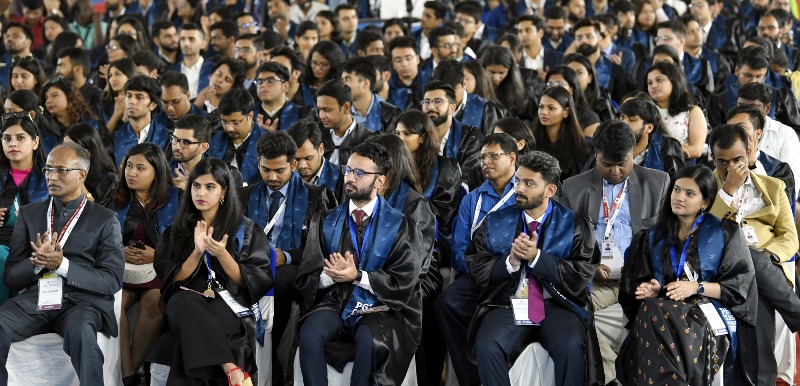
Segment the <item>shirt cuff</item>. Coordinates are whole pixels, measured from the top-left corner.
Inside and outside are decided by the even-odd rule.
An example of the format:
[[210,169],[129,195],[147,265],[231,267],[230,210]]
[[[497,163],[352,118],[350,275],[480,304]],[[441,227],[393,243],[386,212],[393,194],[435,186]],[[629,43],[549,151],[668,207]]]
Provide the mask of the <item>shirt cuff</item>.
[[289,252],[285,251],[283,251],[283,252],[285,256],[285,264],[291,264],[292,260],[291,254]]
[[69,267],[69,263],[70,263],[68,259],[64,257],[58,269],[56,270],[57,274],[65,278],[66,278],[68,273]]
[[539,249],[538,248],[537,253],[533,260],[529,261],[528,264],[531,269],[533,269],[538,261],[539,258],[541,253],[541,249]]
[[318,287],[318,288],[322,289],[330,287],[335,284],[335,283],[331,277],[324,272],[323,271],[320,275],[320,281]]
[[365,271],[361,271],[362,273],[362,277],[361,281],[358,282],[357,286],[358,286],[374,294],[374,293],[369,280],[369,276],[367,272]]
[[734,198],[722,189],[720,189],[718,193],[720,199],[722,199],[727,205],[732,207],[734,199]]
[[505,261],[507,272],[510,274],[512,274],[520,269],[521,264],[516,266],[512,265],[510,261],[510,255],[508,255]]

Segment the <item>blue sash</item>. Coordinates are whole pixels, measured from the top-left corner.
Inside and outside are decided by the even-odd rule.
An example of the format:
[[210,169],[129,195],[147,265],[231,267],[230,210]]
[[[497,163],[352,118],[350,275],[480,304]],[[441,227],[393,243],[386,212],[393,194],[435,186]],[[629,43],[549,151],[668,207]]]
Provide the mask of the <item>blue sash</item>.
[[[129,122],[120,127],[113,132],[114,140],[114,154],[116,166],[120,166],[128,152],[132,147],[139,143],[138,138],[133,131]],[[166,128],[159,126],[157,122],[151,120],[150,127],[145,142],[153,143],[162,148],[166,148],[169,132]]]
[[[354,247],[360,251],[359,270],[371,272],[381,268],[387,259],[392,247],[403,218],[403,213],[392,208],[382,197],[378,196],[375,208],[363,241],[363,248],[354,242]],[[345,228],[345,221],[349,221],[348,201],[332,210],[323,221],[323,240],[327,250],[325,254],[339,250],[342,234]],[[374,294],[358,286],[354,286],[352,294],[341,315],[345,325],[352,330],[362,316],[352,314],[357,309],[373,307],[380,302]]]
[[366,128],[373,132],[379,132],[383,130],[383,124],[381,119],[382,111],[381,98],[377,94],[373,94],[373,104],[371,109],[368,113],[365,121],[363,124]]
[[285,131],[300,119],[300,109],[293,103],[287,101],[283,108],[280,115],[279,130]]
[[[41,169],[45,166],[41,163],[35,163],[27,178],[28,180],[27,190],[28,202],[20,202],[20,206],[23,206],[32,203],[43,201],[49,197],[49,192],[47,187],[45,178],[42,174]],[[0,180],[0,188],[4,187],[7,180],[12,177],[10,176],[10,167],[2,176],[2,180]]]
[[[157,223],[156,228],[160,236],[168,226],[172,225],[180,205],[179,198],[179,190],[170,184],[168,191],[168,199],[166,205],[156,211],[155,215]],[[130,201],[125,202],[122,206],[118,207],[112,201],[112,205],[111,209],[116,212],[121,227],[124,227],[125,222],[130,206]]]
[[316,102],[315,93],[313,89],[305,83],[300,84],[301,89],[300,90],[302,94],[305,106],[316,107]]
[[[302,243],[301,237],[303,224],[309,204],[309,194],[300,175],[294,171],[289,181],[286,202],[286,209],[283,215],[283,225],[274,245],[284,251],[300,247]],[[267,187],[263,181],[259,181],[252,191],[248,200],[248,206],[247,217],[252,219],[262,229],[266,228],[268,217],[268,209],[267,204],[269,199]]]
[[703,74],[703,68],[702,61],[690,55],[684,55],[682,62],[685,75],[687,82],[697,87],[702,80]]
[[458,160],[461,138],[462,140],[462,124],[457,119],[453,118],[447,142],[445,148],[445,157]]
[[397,210],[402,212],[405,203],[407,198],[410,187],[410,185],[404,181],[402,181],[396,190],[395,189],[390,196],[386,198],[387,203],[393,208]]
[[430,201],[437,185],[439,170],[439,164],[438,160],[433,163],[433,169],[431,174],[430,181],[424,189],[422,195],[425,199]]
[[596,64],[597,83],[601,88],[608,89],[610,83],[613,64],[609,59],[601,55]]
[[331,163],[326,159],[323,158],[323,163],[321,166],[323,169],[319,179],[317,183],[318,186],[324,186],[333,192],[336,192],[337,187],[339,179],[341,176],[341,171],[340,167],[336,165]]
[[[695,235],[698,239],[698,254],[700,262],[700,270],[699,274],[702,281],[713,282],[717,281],[719,268],[724,252],[724,238],[721,220],[713,216],[706,215],[699,225]],[[664,286],[662,258],[667,250],[665,240],[655,241],[655,226],[649,230],[650,260],[654,278]],[[719,300],[710,299],[725,323],[730,337],[734,358],[738,343],[736,320],[727,308]]]
[[475,94],[468,94],[466,103],[463,114],[460,119],[463,124],[475,127],[481,127],[482,119],[486,102],[486,100]]
[[[258,167],[258,155],[256,149],[256,145],[263,131],[258,125],[254,123],[250,136],[244,146],[247,146],[241,165],[239,165],[239,171],[241,172],[244,182],[248,183],[252,183],[260,178]],[[212,135],[209,146],[209,153],[211,157],[223,159],[228,146],[228,136],[226,132],[222,131]]]
[[648,148],[646,156],[641,166],[656,170],[664,171],[664,164],[663,157],[661,151],[661,145],[663,140],[663,136],[660,132],[656,132],[650,140],[648,144]]
[[410,100],[410,96],[413,91],[411,87],[406,86],[400,82],[399,78],[396,73],[393,73],[392,77],[390,80],[390,89],[389,93],[388,102],[402,110],[404,110],[408,105]]

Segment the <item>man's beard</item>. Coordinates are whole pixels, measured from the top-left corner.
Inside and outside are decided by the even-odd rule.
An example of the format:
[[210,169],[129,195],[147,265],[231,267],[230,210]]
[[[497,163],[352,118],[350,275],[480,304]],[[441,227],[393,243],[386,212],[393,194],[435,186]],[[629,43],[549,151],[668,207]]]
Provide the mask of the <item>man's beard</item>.
[[163,52],[170,54],[177,52],[179,48],[178,46],[172,47],[164,46],[162,46],[160,47]]
[[371,192],[373,191],[376,179],[373,181],[368,188],[362,190],[358,189],[355,185],[347,185],[350,183],[346,183],[345,187],[350,186],[356,190],[352,194],[346,191],[348,196],[352,201],[359,202],[366,202],[370,201],[371,197]]
[[430,115],[428,115],[431,119],[434,125],[435,126],[439,126],[443,124],[447,121],[447,115],[439,114],[437,112],[437,116],[435,118]]
[[[515,205],[518,209],[525,210],[531,210],[535,209],[539,207],[543,204],[544,200],[544,192],[540,196],[536,197],[535,196],[532,200],[528,200],[527,197],[525,202],[516,201]],[[518,195],[517,198],[522,197]]]
[[577,47],[576,52],[586,57],[590,56],[595,53],[596,53],[598,49],[598,45],[581,44]]

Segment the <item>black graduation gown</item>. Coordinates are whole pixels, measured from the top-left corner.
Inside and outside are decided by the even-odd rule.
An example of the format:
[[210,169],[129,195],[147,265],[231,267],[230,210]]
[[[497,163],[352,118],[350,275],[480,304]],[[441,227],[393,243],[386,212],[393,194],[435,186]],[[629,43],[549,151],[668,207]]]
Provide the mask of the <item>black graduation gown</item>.
[[[571,250],[567,259],[555,258],[561,282],[552,282],[540,276],[537,277],[542,286],[566,309],[573,310],[571,303],[580,306],[583,312],[591,316],[585,321],[588,335],[587,344],[587,354],[586,385],[598,386],[603,384],[603,377],[602,361],[597,340],[589,288],[590,283],[600,259],[600,253],[597,247],[591,220],[583,215],[577,215],[575,219],[574,232]],[[505,265],[506,256],[495,256],[489,248],[486,236],[487,221],[483,221],[474,234],[465,254],[473,278],[480,289],[476,311],[469,326],[467,347],[470,360],[475,360],[474,348],[477,334],[483,318],[494,308],[489,305],[510,305],[509,296],[513,295],[520,280],[522,269],[510,275],[510,279],[495,284],[490,280],[497,264]],[[542,223],[543,234],[554,221],[553,215]],[[515,233],[522,234],[524,225],[520,218],[517,222]],[[514,361],[521,352],[517,352],[510,356]]]
[[[381,303],[390,307],[390,311],[364,315],[358,323],[366,323],[373,335],[373,354],[377,361],[373,381],[378,385],[400,385],[405,377],[421,336],[421,300],[419,286],[420,260],[422,236],[410,217],[404,217],[396,235],[388,257],[380,270],[370,272],[370,283],[376,297]],[[329,252],[324,242],[322,224],[328,213],[320,212],[313,217],[296,284],[303,298],[300,324],[312,312],[324,310],[340,313],[352,291],[353,286],[349,283],[338,283],[326,289],[318,289],[322,269]],[[348,225],[344,225],[339,252],[353,251]]]
[[[340,166],[346,165],[354,147],[362,143],[367,138],[375,134],[375,133],[357,123],[352,132],[348,134],[340,146],[338,160]],[[322,137],[322,141],[325,146],[325,150],[324,155],[325,159],[330,160],[331,155],[336,148],[333,142],[333,139],[329,129],[324,128],[321,123],[319,123]]]
[[452,227],[453,221],[458,211],[461,199],[462,176],[458,164],[455,160],[446,157],[440,156],[437,161],[438,167],[438,173],[434,188],[428,200],[437,219],[439,239],[437,244],[440,256],[440,263],[444,262],[449,265],[451,252],[451,245]]
[[[218,281],[244,306],[248,307],[258,302],[274,284],[270,268],[270,248],[265,235],[250,219],[243,217],[244,233],[240,253],[234,245],[234,235],[229,235],[227,250],[239,264],[244,285],[240,287],[231,282],[215,258],[211,258]],[[191,251],[176,256],[171,254],[171,226],[161,236],[156,248],[154,265],[158,277],[163,283],[161,295],[163,303],[169,308],[170,298],[180,290],[180,286],[185,286],[201,292],[205,290],[207,270],[202,260],[190,277],[182,281],[175,280],[175,276]],[[247,316],[234,321],[240,324],[239,330],[245,333],[230,338],[236,342],[234,354],[236,364],[252,374],[256,371],[254,342],[256,337],[254,316]],[[183,363],[172,366],[182,366],[188,362],[202,361],[203,352],[180,352],[181,342],[177,334],[168,330],[158,338],[151,355],[157,363],[171,364],[175,358],[181,358]]]
[[382,131],[385,133],[394,134],[396,125],[397,118],[402,112],[399,108],[385,101],[381,101],[379,102],[381,109],[381,116],[380,116]]
[[[757,357],[754,325],[756,320],[757,302],[758,296],[751,256],[743,236],[734,222],[722,219],[722,233],[724,240],[723,255],[721,259],[716,281],[721,287],[721,302],[736,316],[738,335],[738,348],[735,361],[728,355],[724,364],[724,381],[726,385],[755,385]],[[634,326],[643,301],[636,300],[634,293],[638,285],[654,278],[651,260],[651,249],[648,235],[649,229],[644,229],[635,235],[626,254],[626,263],[623,268],[620,286],[619,300],[624,312],[629,320],[628,329]],[[629,374],[625,369],[638,368],[637,364],[626,361],[627,354],[635,352],[635,341],[639,339],[630,332],[620,351],[617,361],[617,375],[622,384],[626,384],[625,374]],[[657,299],[686,311],[681,317],[691,318],[696,311],[693,303],[668,301],[664,288]],[[694,267],[699,266],[698,237],[694,237],[690,243],[687,253],[687,261]],[[662,258],[664,276],[663,283],[673,283],[676,279],[668,252]],[[704,385],[705,380],[698,377],[689,380],[689,385]],[[663,355],[655,356],[654,361],[663,360],[669,351],[665,351]],[[709,364],[698,361],[696,365],[704,367]],[[702,373],[702,369],[695,369],[694,374]],[[698,339],[690,341],[700,346]],[[664,365],[667,369],[675,364]]]

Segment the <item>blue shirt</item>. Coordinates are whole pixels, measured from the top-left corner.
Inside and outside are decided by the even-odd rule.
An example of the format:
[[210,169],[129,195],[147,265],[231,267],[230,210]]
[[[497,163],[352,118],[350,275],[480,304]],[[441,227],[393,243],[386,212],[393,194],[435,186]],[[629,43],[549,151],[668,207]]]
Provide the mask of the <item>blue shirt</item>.
[[[632,239],[632,229],[630,215],[629,194],[626,194],[624,198],[619,205],[619,212],[611,228],[610,239],[614,241],[614,246],[624,255],[630,244]],[[614,204],[613,203],[617,196],[622,190],[625,184],[624,182],[615,185],[603,180],[603,192],[608,203],[609,216],[613,216],[612,208]],[[601,202],[597,228],[595,234],[599,246],[603,244],[606,228],[606,219],[602,203]]]
[[[271,232],[271,238],[269,241],[270,245],[275,245],[275,243],[280,234],[283,223],[284,217],[286,210],[284,210],[284,213],[277,218]],[[282,195],[282,199],[276,204],[279,205],[286,200],[288,192],[289,183],[288,182],[278,190]],[[267,189],[267,202],[268,210],[272,200],[271,196],[274,191],[268,188]],[[286,264],[291,264],[291,257],[285,250],[284,253],[286,256]]]
[[511,191],[511,195],[498,210],[506,207],[515,205],[514,183],[513,177],[506,186],[501,196],[497,195],[489,180],[485,180],[482,185],[466,195],[461,202],[457,215],[454,221],[452,236],[452,268],[461,273],[469,274],[469,270],[464,255],[466,249],[471,240],[471,228],[479,196],[482,196],[480,211],[478,217],[479,224],[494,206],[507,194]]
[[[372,99],[367,111],[367,114],[363,116],[357,111],[354,103],[351,107],[351,113],[355,120],[357,124],[364,126],[366,125],[367,117],[372,111],[375,104],[383,100],[376,94],[372,94]],[[372,129],[374,128],[369,128]]]

